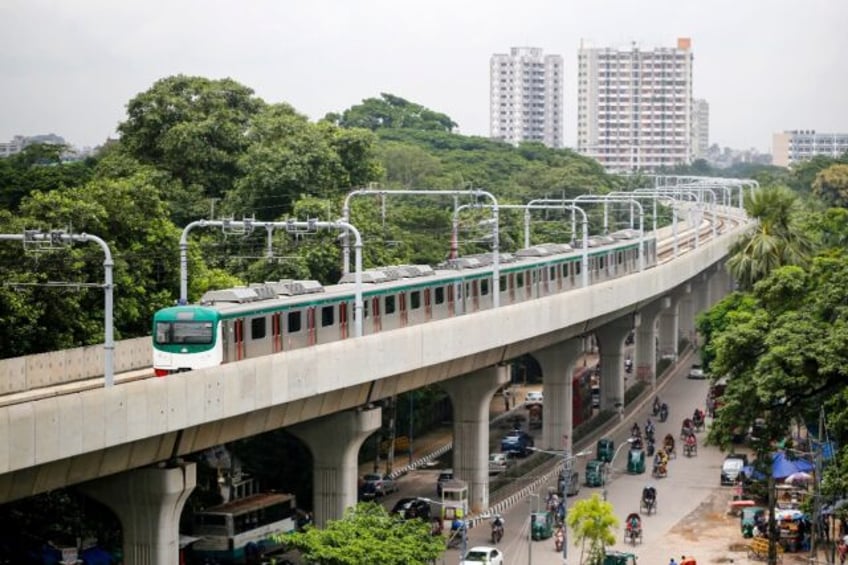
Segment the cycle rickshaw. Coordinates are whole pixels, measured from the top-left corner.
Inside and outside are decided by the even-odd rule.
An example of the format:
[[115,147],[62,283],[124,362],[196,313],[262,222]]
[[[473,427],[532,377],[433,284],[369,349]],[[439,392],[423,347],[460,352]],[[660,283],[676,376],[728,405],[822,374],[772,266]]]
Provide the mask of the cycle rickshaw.
[[697,440],[694,432],[685,438],[683,448],[683,452],[685,456],[690,457],[697,455]]
[[657,496],[655,487],[651,486],[647,486],[643,488],[640,504],[640,511],[643,511],[647,514],[656,513],[657,507]]
[[625,524],[625,539],[635,546],[637,541],[641,544],[642,542],[642,529],[641,518],[638,513],[632,513],[627,516]]

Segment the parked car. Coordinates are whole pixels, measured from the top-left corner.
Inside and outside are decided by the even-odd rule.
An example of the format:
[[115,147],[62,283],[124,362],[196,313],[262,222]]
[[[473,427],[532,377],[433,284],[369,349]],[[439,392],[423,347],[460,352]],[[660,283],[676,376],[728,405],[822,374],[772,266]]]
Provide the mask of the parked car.
[[747,456],[743,454],[728,454],[722,465],[720,479],[720,485],[734,485],[739,479],[743,477],[742,468],[748,464]]
[[506,470],[508,463],[508,453],[491,453],[489,456],[489,474],[497,474]]
[[410,519],[417,518],[425,521],[429,521],[431,517],[431,507],[428,501],[418,498],[405,497],[397,501],[390,513],[399,515],[402,519]]
[[531,391],[526,393],[525,398],[525,405],[536,404],[543,404],[543,393],[540,391]]
[[702,366],[699,364],[692,364],[690,370],[688,374],[688,379],[705,379],[706,375],[703,370]]
[[437,495],[440,496],[442,495],[442,489],[445,483],[454,479],[453,469],[448,469],[440,472],[437,481]]
[[501,451],[523,457],[527,456],[531,448],[535,446],[534,438],[529,434],[521,430],[513,430],[501,439]]
[[477,546],[468,550],[459,565],[504,565],[504,554],[497,548],[486,546]]
[[[398,486],[394,480],[387,475],[375,473],[363,475],[364,487],[364,492],[367,497],[368,491],[373,492],[374,496],[382,496],[398,491]],[[373,485],[373,487],[369,487],[369,485]]]

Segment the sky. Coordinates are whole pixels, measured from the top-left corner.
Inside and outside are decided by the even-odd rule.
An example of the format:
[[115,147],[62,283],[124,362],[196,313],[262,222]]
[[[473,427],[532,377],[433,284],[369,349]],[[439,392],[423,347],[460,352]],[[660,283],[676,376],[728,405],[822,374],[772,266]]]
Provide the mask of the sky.
[[576,58],[581,39],[595,47],[627,48],[635,41],[640,48],[674,47],[678,37],[691,37],[694,56],[694,96],[710,103],[710,144],[770,152],[773,133],[791,129],[811,129],[826,133],[848,133],[848,0],[281,0],[0,0],[0,142],[18,135],[56,133],[77,147],[100,145],[125,117],[126,103],[161,78],[177,74],[235,79],[269,103],[286,102],[314,121],[386,92],[451,116],[464,135],[489,135],[489,57],[518,46],[538,47],[564,58],[565,145],[576,144]]

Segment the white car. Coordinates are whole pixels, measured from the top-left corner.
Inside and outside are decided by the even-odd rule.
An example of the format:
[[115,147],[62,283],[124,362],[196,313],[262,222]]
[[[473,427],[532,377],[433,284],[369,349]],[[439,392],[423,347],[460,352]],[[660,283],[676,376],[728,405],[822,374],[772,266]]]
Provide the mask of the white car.
[[689,379],[705,379],[706,375],[703,370],[702,366],[699,364],[693,364],[690,369],[688,376]]
[[489,474],[497,474],[507,469],[508,463],[508,453],[491,453],[489,457]]
[[497,548],[486,546],[479,546],[469,549],[459,565],[477,565],[481,564],[490,565],[504,565],[504,554]]
[[543,404],[543,393],[540,391],[531,391],[526,393],[525,398],[525,404]]

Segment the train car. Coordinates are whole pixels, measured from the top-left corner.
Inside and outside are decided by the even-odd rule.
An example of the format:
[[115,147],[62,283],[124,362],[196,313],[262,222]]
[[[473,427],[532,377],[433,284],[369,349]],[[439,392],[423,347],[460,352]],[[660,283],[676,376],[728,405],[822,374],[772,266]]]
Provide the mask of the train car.
[[[154,371],[161,376],[327,343],[351,337],[355,297],[352,273],[343,277],[338,284],[325,287],[316,281],[281,281],[207,292],[198,304],[166,308],[156,312],[153,322]],[[363,335],[371,334],[491,309],[496,285],[501,305],[515,304],[582,287],[583,251],[573,245],[548,243],[499,255],[499,281],[493,285],[493,257],[491,253],[456,258],[434,268],[427,265],[406,265],[362,271],[363,297]],[[638,232],[623,230],[610,235],[590,238],[587,252],[589,285],[636,272],[640,269]],[[656,240],[646,236],[643,253],[646,268],[656,264]]]

